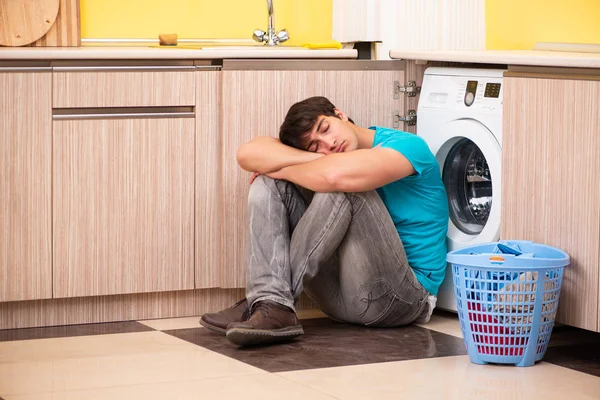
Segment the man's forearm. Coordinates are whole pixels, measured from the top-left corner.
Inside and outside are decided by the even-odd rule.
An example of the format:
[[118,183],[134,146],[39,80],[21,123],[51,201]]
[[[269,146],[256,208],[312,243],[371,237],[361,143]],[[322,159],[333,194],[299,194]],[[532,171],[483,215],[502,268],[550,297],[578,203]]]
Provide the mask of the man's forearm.
[[237,155],[238,164],[244,169],[251,172],[256,172],[264,174],[280,170],[288,166],[300,164],[315,160],[323,156],[322,154],[314,153],[298,149],[282,144],[279,140],[272,137],[258,137],[250,142],[241,146],[238,150]]
[[280,170],[267,174],[270,178],[285,180],[289,181],[312,191],[317,192],[327,192],[336,191],[335,187],[329,179],[327,174],[323,171],[313,168],[312,163],[305,163],[301,165],[293,165],[285,167]]
[[290,181],[307,189],[317,192],[362,192],[376,189],[415,173],[413,166],[401,153],[391,149],[375,148],[356,150],[346,153],[332,154],[317,160],[301,164],[289,166],[268,174],[272,178]]

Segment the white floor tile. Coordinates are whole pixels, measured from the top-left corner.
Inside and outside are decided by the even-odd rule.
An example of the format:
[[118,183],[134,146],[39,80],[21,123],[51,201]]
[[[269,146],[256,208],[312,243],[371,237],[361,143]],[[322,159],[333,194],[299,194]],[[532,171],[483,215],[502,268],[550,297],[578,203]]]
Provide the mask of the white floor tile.
[[298,310],[297,312],[297,316],[299,320],[306,319],[327,318],[327,317],[321,310],[317,309],[308,309],[304,310]]
[[278,375],[341,399],[423,399],[490,400],[525,399],[563,400],[567,399],[598,400],[600,393],[600,378],[547,363],[540,363],[532,367],[525,368],[493,365],[481,366],[470,363],[467,356],[460,356],[375,364],[335,368],[278,373]]
[[118,400],[122,399],[133,400],[162,400],[167,399],[171,400],[224,399],[240,399],[249,400],[253,399],[268,400],[333,400],[333,397],[271,374],[265,374],[195,380],[128,386],[119,386],[107,388],[75,391],[56,392],[52,393],[52,400]]
[[437,314],[433,314],[430,321],[425,324],[416,324],[416,325],[453,336],[461,338],[463,337],[458,316],[458,315]]
[[[162,331],[167,330],[198,328],[203,328],[199,323],[200,316],[195,316],[191,317],[171,318],[148,320],[144,320],[136,321],[154,329]],[[321,311],[317,309],[310,309],[306,310],[298,310],[297,315],[299,319],[326,318],[326,315]]]
[[[0,354],[3,360],[0,364],[0,398],[9,395],[19,395],[57,391],[65,391],[116,386],[135,385],[215,377],[265,373],[264,371],[244,363],[159,332],[144,332],[144,333],[34,340],[29,341],[0,343]],[[28,344],[38,351],[40,357],[36,360],[31,351],[20,345]]]
[[71,358],[81,358],[107,355],[170,351],[188,348],[195,345],[163,333],[155,331],[144,332],[70,337],[16,341],[0,342],[0,364],[5,363],[25,362]]
[[164,330],[186,329],[193,328],[203,328],[199,323],[200,316],[194,316],[192,317],[171,318],[148,320],[142,320],[138,321],[138,322],[154,329],[163,331]]

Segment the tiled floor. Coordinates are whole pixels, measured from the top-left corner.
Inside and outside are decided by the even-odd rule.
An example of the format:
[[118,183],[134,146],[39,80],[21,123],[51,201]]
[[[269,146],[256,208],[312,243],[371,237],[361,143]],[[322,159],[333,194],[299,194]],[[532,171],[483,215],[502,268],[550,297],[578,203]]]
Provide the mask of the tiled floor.
[[197,317],[107,324],[0,331],[0,400],[119,399],[318,399],[503,399],[600,399],[600,335],[567,327],[555,328],[549,349],[543,361],[530,368],[495,365],[473,365],[466,354],[457,317],[453,314],[438,312],[428,324],[390,329],[372,329],[335,323],[317,313],[303,312],[305,336],[292,343],[260,348],[239,349],[224,338],[199,326]]

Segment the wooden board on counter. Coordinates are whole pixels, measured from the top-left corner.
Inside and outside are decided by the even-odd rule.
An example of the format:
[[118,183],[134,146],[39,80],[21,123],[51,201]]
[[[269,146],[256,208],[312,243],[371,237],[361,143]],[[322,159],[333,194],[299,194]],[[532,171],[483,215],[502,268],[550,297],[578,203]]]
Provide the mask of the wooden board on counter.
[[0,0],[0,45],[5,46],[22,46],[27,45],[35,41],[44,36],[53,25],[56,19],[59,8],[59,0],[41,0],[37,1],[15,0]]
[[81,45],[80,7],[80,0],[60,0],[60,4],[58,14],[55,23],[45,35],[30,46],[41,47],[77,47]]

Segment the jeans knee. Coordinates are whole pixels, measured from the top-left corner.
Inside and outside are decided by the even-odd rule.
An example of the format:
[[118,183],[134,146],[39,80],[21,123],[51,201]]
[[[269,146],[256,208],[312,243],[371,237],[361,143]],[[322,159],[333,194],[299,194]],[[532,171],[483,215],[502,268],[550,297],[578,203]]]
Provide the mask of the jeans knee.
[[331,192],[325,193],[315,193],[315,194],[311,203],[312,207],[324,207],[328,208],[332,205],[335,207],[341,207],[345,204],[351,205],[352,209],[356,208],[364,203],[364,193]]
[[248,197],[248,205],[264,204],[265,200],[273,195],[273,191],[277,191],[274,179],[263,175],[259,175],[250,186]]
[[327,203],[335,203],[346,198],[347,193],[341,192],[315,192],[314,197],[313,195],[312,203],[326,202]]

